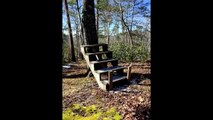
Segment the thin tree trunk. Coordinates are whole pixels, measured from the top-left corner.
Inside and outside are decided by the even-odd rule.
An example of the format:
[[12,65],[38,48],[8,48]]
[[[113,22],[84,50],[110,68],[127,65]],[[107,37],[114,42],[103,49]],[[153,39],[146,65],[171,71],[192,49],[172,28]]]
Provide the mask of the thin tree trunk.
[[108,36],[107,27],[107,23],[104,23],[104,28],[105,40],[106,45],[108,42]]
[[125,30],[124,25],[121,19],[122,31],[122,35],[121,33],[122,37],[123,38],[125,39],[123,39],[126,44],[126,37],[124,35],[125,31],[124,28]]
[[[77,43],[78,49],[77,47],[78,51],[77,54],[78,58],[79,58],[83,59],[83,55],[82,55],[80,50],[80,46],[82,43],[82,42],[80,38],[81,34],[79,33],[81,33],[79,29],[79,22],[77,22],[76,27],[76,37]],[[79,19],[75,20],[78,21],[78,20]]]
[[110,25],[111,24],[107,23],[107,42],[109,46],[110,37],[109,33],[110,33],[109,29]]
[[[130,29],[131,35],[132,37],[132,32],[133,30],[132,31],[133,27],[134,14],[135,10],[134,12],[135,9],[134,8],[136,0],[133,0],[133,8],[132,13],[131,24]],[[131,37],[130,42],[132,45],[133,43],[133,39]]]
[[119,3],[121,15],[121,20],[123,24],[126,28],[130,38],[130,45],[132,46],[133,45],[132,36],[131,32],[127,24],[125,23],[123,13],[122,7],[121,3]]
[[79,35],[78,24],[76,24],[76,34],[77,48],[77,62],[78,60],[78,59],[80,55],[80,42]]
[[76,31],[76,35],[77,49],[77,53],[76,60],[78,61],[80,54],[79,56],[80,52],[80,37],[79,32],[80,34],[79,27],[79,20],[77,15],[75,15],[74,18],[75,25]]
[[80,21],[81,29],[81,44],[82,46],[85,42],[84,43],[85,39],[83,38],[85,38],[83,26],[82,19],[80,15],[80,8],[78,2],[78,0],[76,0],[77,9],[78,15]]
[[[99,29],[99,11],[96,7],[96,25],[97,35],[98,37]],[[99,4],[99,0],[96,0],[96,4]]]
[[[85,42],[84,43],[85,39],[84,40],[85,37],[83,27],[82,19],[80,13],[80,6],[79,8],[78,0],[76,0],[77,10],[80,23],[80,32],[81,30],[80,35],[81,40],[80,41],[80,45],[83,45]],[[80,50],[79,55],[79,56],[81,59],[82,61],[84,59],[82,54]]]
[[133,24],[134,14],[134,10],[135,2],[137,2],[133,0],[133,9],[132,14],[131,25],[130,29],[132,32]]
[[71,55],[71,61],[76,62],[75,54],[74,49],[73,38],[72,34],[72,30],[70,20],[68,9],[68,7],[67,0],[64,0],[65,8],[67,19],[68,28],[69,32],[68,31],[70,40],[70,45],[71,53],[70,51]]

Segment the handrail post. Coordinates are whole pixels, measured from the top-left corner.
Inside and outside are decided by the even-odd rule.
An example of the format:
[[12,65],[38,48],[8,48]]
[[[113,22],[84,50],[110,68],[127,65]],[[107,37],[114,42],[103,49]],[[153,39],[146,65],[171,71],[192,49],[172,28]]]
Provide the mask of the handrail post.
[[108,77],[109,89],[110,91],[112,88],[112,71],[109,71],[108,73]]
[[132,62],[128,67],[127,76],[127,80],[130,81],[131,77],[131,72]]

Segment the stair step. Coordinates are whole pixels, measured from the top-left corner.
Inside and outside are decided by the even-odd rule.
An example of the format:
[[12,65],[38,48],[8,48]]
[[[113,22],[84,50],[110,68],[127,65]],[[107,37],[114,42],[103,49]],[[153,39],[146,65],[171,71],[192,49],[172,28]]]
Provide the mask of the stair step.
[[[113,76],[112,78],[112,82],[115,82],[127,79],[127,76],[122,76],[118,75],[120,76]],[[108,80],[103,80],[102,83],[109,83]]]
[[127,79],[127,76],[113,76],[112,79],[113,82],[116,82],[122,80]]
[[117,59],[102,59],[104,60],[97,61],[93,61],[89,62],[92,64],[101,63],[111,62],[119,60]]
[[[114,82],[123,81],[129,79],[130,79],[131,66],[130,68],[128,67],[118,66],[118,61],[117,59],[113,59],[112,51],[108,51],[108,44],[104,44],[100,43],[102,44],[85,45],[81,45],[81,51],[83,55],[85,60],[86,60],[87,64],[90,68],[100,88],[104,90],[108,90],[112,89],[113,86],[112,86]],[[127,67],[128,69],[127,73],[124,73],[124,69],[126,69]],[[113,66],[114,67],[109,67],[109,66]],[[108,80],[111,79],[111,81]],[[112,73],[109,73],[110,72]]]
[[109,44],[102,43],[101,44],[97,44],[89,45],[81,45],[84,47],[90,47],[103,46],[107,45]]
[[94,55],[103,54],[112,53],[112,51],[100,51],[102,52],[90,53],[86,53],[86,55]]
[[103,73],[105,73],[111,71],[119,70],[120,69],[124,69],[128,67],[118,66],[113,66],[115,67],[104,68],[94,71],[100,74]]

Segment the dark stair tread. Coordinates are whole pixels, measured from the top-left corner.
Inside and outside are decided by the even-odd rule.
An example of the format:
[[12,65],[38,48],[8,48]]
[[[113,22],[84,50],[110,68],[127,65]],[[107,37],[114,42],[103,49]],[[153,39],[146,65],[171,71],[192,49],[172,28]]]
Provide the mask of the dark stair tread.
[[100,51],[102,52],[90,53],[86,53],[86,55],[96,55],[101,54],[112,53],[112,51]]
[[84,47],[91,47],[102,46],[107,45],[109,44],[102,43],[101,44],[97,44],[87,45],[81,45]]
[[119,59],[105,59],[98,61],[99,60],[95,61],[92,61],[89,63],[93,64],[98,63],[103,63],[108,62],[117,61]]
[[98,73],[105,73],[109,71],[116,71],[114,70],[124,69],[128,67],[118,66],[114,66],[112,67],[99,69],[95,71]]
[[[113,76],[112,78],[112,82],[118,82],[116,81],[126,80],[127,78],[127,76],[123,76],[119,75],[117,76]],[[103,80],[102,83],[106,83],[105,84],[110,82],[107,80]]]

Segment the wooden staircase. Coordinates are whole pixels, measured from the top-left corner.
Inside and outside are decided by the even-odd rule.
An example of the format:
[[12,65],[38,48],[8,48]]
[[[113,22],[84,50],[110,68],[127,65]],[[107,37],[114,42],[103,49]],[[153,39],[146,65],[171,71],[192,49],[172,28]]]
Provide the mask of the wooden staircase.
[[[130,79],[131,65],[127,67],[119,66],[118,65],[118,61],[117,59],[113,59],[112,52],[113,51],[108,51],[108,44],[95,44],[91,45],[81,45],[81,51],[83,55],[85,60],[96,80],[100,88],[104,90],[111,90],[113,86],[113,83],[120,81],[127,80],[129,81]],[[124,73],[124,69],[128,69],[127,72],[128,73]]]

